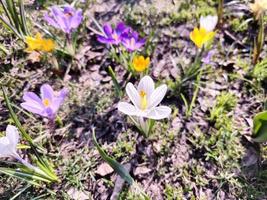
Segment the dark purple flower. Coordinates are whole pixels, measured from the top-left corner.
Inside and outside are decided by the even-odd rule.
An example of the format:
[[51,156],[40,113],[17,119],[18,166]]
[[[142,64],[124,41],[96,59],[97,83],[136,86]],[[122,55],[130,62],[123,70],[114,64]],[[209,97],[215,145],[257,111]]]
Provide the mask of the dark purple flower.
[[98,41],[105,44],[112,44],[116,45],[120,44],[124,35],[125,34],[131,29],[125,25],[123,22],[119,22],[121,23],[118,23],[115,29],[112,29],[111,25],[108,24],[104,25],[103,30],[105,34],[103,37],[103,35],[99,35],[97,38]]
[[129,51],[131,52],[137,50],[138,50],[145,44],[146,40],[144,39],[139,39],[138,33],[136,32],[131,32],[133,33],[129,33],[129,34],[124,36],[122,40],[122,43],[125,48]]
[[77,29],[80,24],[82,21],[83,20],[82,11],[81,9],[76,10],[73,6],[69,5],[67,5],[62,8],[61,8],[57,6],[52,6],[50,9],[50,13],[46,13],[44,17],[45,20],[52,26],[58,29],[60,29],[64,32],[68,34],[70,34],[73,30]]
[[40,115],[47,118],[51,120],[55,120],[56,114],[59,108],[63,103],[66,96],[67,96],[68,92],[66,88],[61,89],[58,94],[55,93],[50,85],[46,84],[43,84],[40,89],[41,91],[41,98],[34,93],[32,92],[26,92],[23,96],[23,100],[26,102],[21,103],[21,107],[25,109],[30,112]]

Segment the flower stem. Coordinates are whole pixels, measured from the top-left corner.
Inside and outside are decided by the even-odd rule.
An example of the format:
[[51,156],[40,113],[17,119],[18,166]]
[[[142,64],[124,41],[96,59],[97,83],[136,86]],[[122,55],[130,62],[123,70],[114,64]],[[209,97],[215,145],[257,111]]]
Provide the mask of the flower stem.
[[63,127],[63,123],[61,118],[57,115],[55,119],[55,122],[58,126]]
[[253,61],[253,65],[256,65],[258,62],[261,51],[263,46],[264,40],[264,22],[263,15],[261,14],[258,20],[258,25],[259,29],[258,34],[256,40],[254,44]]
[[149,137],[149,121],[146,120],[142,117],[140,117],[139,120],[140,126],[142,130],[143,134],[144,132],[145,137]]
[[72,40],[71,34],[66,34],[66,47],[69,54],[73,57],[75,56],[75,51]]
[[111,67],[110,65],[108,68],[108,71],[111,77],[115,88],[116,95],[119,99],[123,94],[123,93],[120,86],[118,81],[116,77],[116,75],[112,68]]
[[219,25],[222,24],[223,20],[223,13],[224,5],[223,7],[224,0],[219,0],[218,9],[218,23]]
[[16,153],[13,155],[15,159],[16,159],[28,168],[33,170],[35,172],[42,175],[47,176],[44,172],[37,167],[34,166],[22,158]]

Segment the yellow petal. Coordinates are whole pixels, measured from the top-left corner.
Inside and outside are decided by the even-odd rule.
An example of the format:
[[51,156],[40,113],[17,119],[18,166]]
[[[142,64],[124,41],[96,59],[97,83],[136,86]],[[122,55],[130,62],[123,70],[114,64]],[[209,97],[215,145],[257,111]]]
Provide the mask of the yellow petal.
[[40,44],[35,38],[27,36],[26,39],[26,43],[28,46],[29,47],[25,50],[29,51],[38,50],[38,49],[40,46]]
[[42,44],[42,46],[41,50],[45,52],[50,52],[54,50],[55,46],[55,44],[53,40],[49,39],[43,39]]
[[199,28],[194,28],[194,29],[190,34],[190,38],[198,48],[202,48],[204,44],[205,44],[209,41],[215,36],[215,32],[208,32],[203,28],[197,29]]
[[53,41],[54,40],[48,39],[43,39],[40,33],[38,33],[35,35],[35,39],[34,37],[27,36],[25,41],[28,46],[26,50],[25,51],[29,52],[36,51],[40,51],[49,52],[55,49],[55,45]]
[[42,38],[41,34],[38,32],[37,32],[35,37],[37,41],[38,40],[41,40]]

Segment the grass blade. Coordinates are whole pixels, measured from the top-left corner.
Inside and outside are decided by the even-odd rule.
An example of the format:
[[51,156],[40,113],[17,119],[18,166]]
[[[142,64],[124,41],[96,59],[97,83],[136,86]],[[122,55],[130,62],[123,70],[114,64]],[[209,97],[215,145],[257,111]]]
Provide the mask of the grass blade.
[[27,186],[23,188],[23,189],[18,192],[11,198],[8,200],[14,200],[18,197],[25,191],[31,187],[31,185],[27,185]]
[[21,23],[18,12],[17,11],[16,6],[14,0],[8,0],[12,4],[13,14],[14,12],[14,17],[13,19],[17,28],[17,32],[18,30],[20,33],[24,33],[23,32],[21,29]]
[[6,27],[7,28],[11,30],[12,31],[14,31],[12,32],[20,38],[20,39],[24,39],[23,38],[20,33],[16,30],[17,29],[6,20],[1,16],[0,17],[0,21],[2,21],[2,22]]
[[29,32],[26,21],[26,15],[24,6],[24,2],[23,0],[19,0],[19,8],[21,20],[19,21],[21,21],[21,25],[24,33],[25,35],[29,35]]
[[122,95],[122,91],[120,86],[117,80],[115,73],[111,67],[110,65],[108,68],[108,71],[112,79],[115,89],[116,95],[117,97],[121,97]]
[[116,173],[120,175],[125,181],[131,185],[134,183],[134,180],[128,172],[124,167],[124,166],[119,163],[114,159],[113,158],[108,156],[105,152],[100,146],[97,141],[95,136],[95,132],[93,128],[93,135],[92,133],[93,141],[93,142],[102,158],[104,160],[116,171]]
[[[39,185],[36,181],[41,181],[49,183],[51,182],[50,180],[36,174],[31,171],[25,171],[27,170],[20,171],[10,168],[6,168],[0,167],[0,172],[17,178],[22,179],[26,181],[31,183],[32,184],[36,185],[40,186]],[[21,167],[20,170],[22,169]]]
[[0,2],[2,6],[4,11],[10,22],[12,22],[12,18],[9,12],[8,11],[7,7],[6,2],[5,2],[2,0],[0,0]]
[[3,46],[5,45],[0,44],[0,50],[6,54],[7,55],[8,54],[8,50]]
[[16,126],[22,134],[25,139],[33,146],[34,146],[33,141],[29,134],[28,135],[22,126],[15,113],[12,108],[11,104],[6,92],[6,90],[2,85],[1,89],[2,88],[3,95],[8,109],[12,119],[13,119],[14,122]]

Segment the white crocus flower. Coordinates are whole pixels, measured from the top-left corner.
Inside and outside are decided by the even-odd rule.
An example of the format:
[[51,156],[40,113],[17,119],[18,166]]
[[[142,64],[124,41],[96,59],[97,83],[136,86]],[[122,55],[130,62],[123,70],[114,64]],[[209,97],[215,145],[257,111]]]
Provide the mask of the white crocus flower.
[[218,20],[218,16],[213,16],[209,15],[205,17],[201,16],[200,19],[200,28],[204,28],[207,32],[212,32],[215,28],[217,24]]
[[125,102],[119,102],[118,107],[119,111],[120,111],[130,116],[136,116],[138,117],[151,119],[158,120],[169,117],[171,113],[171,109],[167,106],[158,106],[164,97],[167,91],[167,87],[165,84],[160,86],[155,89],[155,85],[151,77],[147,76],[144,76],[138,85],[137,90],[132,83],[128,83],[126,87],[126,92],[133,104],[132,104]]
[[22,158],[20,156],[17,152],[17,147],[19,140],[19,133],[16,127],[11,125],[8,125],[6,129],[6,136],[0,138],[0,157],[11,157],[16,159],[27,167],[39,173],[44,174],[40,169],[32,165]]
[[15,159],[18,155],[16,151],[17,150],[17,146],[19,139],[19,134],[17,128],[11,125],[8,125],[6,129],[6,136],[0,138],[0,157],[15,157]]

